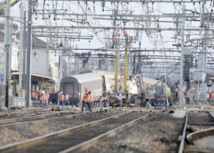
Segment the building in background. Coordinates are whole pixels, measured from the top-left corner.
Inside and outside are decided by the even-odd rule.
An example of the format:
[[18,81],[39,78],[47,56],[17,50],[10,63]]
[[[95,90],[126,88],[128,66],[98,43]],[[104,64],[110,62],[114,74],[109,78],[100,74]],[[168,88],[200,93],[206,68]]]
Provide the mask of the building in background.
[[[57,63],[56,65],[55,55],[54,51],[50,48],[52,47],[47,47],[47,43],[40,39],[33,36],[32,40],[31,71],[31,85],[32,89],[37,90],[37,89],[42,87],[43,84],[46,83],[50,84],[50,86],[55,86],[55,82],[59,81],[58,80],[58,75],[59,67]],[[19,69],[20,71],[19,63],[20,45],[20,41],[19,30],[17,25],[13,25],[13,31],[11,39],[12,45],[11,54],[11,58],[10,89],[10,93],[9,91],[10,96],[14,95],[18,92],[19,88],[18,83],[19,85]],[[5,64],[4,60],[4,23],[0,23],[0,75],[4,75],[4,68]],[[1,90],[0,95],[1,97],[4,93],[4,81],[0,82],[0,88]],[[27,45],[26,47],[26,53],[27,51]],[[25,61],[25,65],[26,67],[26,63]]]

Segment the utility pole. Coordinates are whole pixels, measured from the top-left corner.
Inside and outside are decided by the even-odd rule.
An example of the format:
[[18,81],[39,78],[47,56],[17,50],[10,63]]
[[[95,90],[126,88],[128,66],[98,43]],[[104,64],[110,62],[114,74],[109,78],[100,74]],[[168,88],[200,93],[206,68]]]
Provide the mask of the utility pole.
[[27,34],[26,27],[26,11],[24,11],[24,22],[23,27],[24,25],[23,32],[24,34],[23,35],[24,39],[23,37],[23,69],[22,80],[22,84],[23,94],[22,92],[23,96],[23,99],[26,100],[25,96],[26,98],[26,38]]
[[59,69],[58,82],[58,90],[60,93],[60,82],[63,76],[62,72],[63,74],[63,52],[62,54],[63,50],[63,42],[61,41],[59,45],[60,49],[59,62]]
[[23,4],[21,1],[20,6],[20,43],[19,58],[19,95],[18,93],[19,97],[22,97],[23,92],[22,89],[23,85],[23,81],[21,80],[23,80],[22,75],[23,77],[23,55],[24,51],[22,50],[24,50],[23,41],[24,43],[23,39],[24,35],[23,37],[24,32],[23,34],[24,20],[24,13],[23,8]]
[[[68,67],[68,76],[72,75],[71,74],[71,63],[72,65],[71,60],[71,54],[73,53],[69,52],[68,61],[69,66]],[[66,65],[66,67],[67,67],[67,66]]]
[[30,93],[31,95],[30,89],[31,91],[31,57],[32,41],[32,4],[33,6],[32,0],[29,0],[28,13],[28,37],[27,44],[28,42],[27,49],[27,66],[26,81],[26,107],[30,108],[30,102],[31,98]]
[[46,75],[49,76],[49,60],[50,56],[49,47],[49,42],[50,36],[48,39],[47,37],[46,50]]
[[76,48],[76,52],[72,54],[74,54],[75,62],[75,72],[74,72],[76,76],[77,74],[77,67],[78,69],[77,64],[77,45]]
[[202,45],[203,59],[204,57],[203,62],[203,66],[202,70],[206,73],[207,73],[207,27],[205,27],[209,25],[207,24],[208,25],[204,25],[205,30],[204,33],[203,39],[202,41]]
[[119,55],[118,51],[119,52],[117,48],[115,55],[115,62],[114,66],[115,64],[114,69],[115,72],[114,77],[114,81],[115,79],[114,84],[114,92],[116,93],[117,92],[118,82],[118,64],[119,66],[118,61],[118,55],[119,57],[118,53]]
[[124,62],[124,93],[128,92],[128,87],[127,83],[128,77],[127,78],[128,72],[127,71],[128,67],[127,63],[128,65],[128,52],[127,54],[128,51],[127,46],[128,48],[127,44],[125,48]]
[[117,60],[118,64],[118,74],[120,83],[119,81],[119,88],[120,86],[119,91],[122,85],[122,81],[121,80],[122,77],[121,74],[122,76],[121,71],[120,58],[121,54],[120,47],[120,41],[121,37],[120,36],[120,30],[118,33],[118,37],[117,44],[118,42],[117,46],[118,56],[118,62]]
[[[13,43],[12,38],[13,24],[13,19],[10,19],[9,34],[9,45],[10,43],[9,50],[9,72],[8,77],[9,75],[9,81],[11,79],[13,81],[12,78],[11,66],[12,56],[11,57],[12,53],[12,41]],[[12,88],[13,86],[12,91],[13,94],[11,95],[15,96],[16,92],[15,94],[16,90],[15,92],[15,85],[14,87],[15,82],[14,81],[13,84]]]
[[9,71],[12,69],[8,66],[10,66],[10,38],[9,34],[10,34],[9,30],[10,26],[10,9],[11,5],[10,4],[10,0],[7,0],[6,2],[5,19],[5,40],[4,38],[5,42],[5,55],[4,53],[5,57],[5,107],[9,108]]
[[58,79],[59,85],[58,87],[59,89],[60,92],[60,82],[63,76],[62,72],[63,74],[63,52],[62,54],[63,50],[63,46],[59,46],[61,47],[60,56],[60,65],[59,69],[60,67],[59,72],[60,76],[59,74],[59,81]]
[[179,108],[181,108],[183,103],[183,71],[184,55],[184,48],[185,50],[184,45],[184,36],[185,20],[185,16],[184,18],[185,14],[185,4],[183,4],[182,9],[182,16],[183,14],[182,18],[182,22],[181,33],[181,53],[180,68],[180,95],[179,104]]

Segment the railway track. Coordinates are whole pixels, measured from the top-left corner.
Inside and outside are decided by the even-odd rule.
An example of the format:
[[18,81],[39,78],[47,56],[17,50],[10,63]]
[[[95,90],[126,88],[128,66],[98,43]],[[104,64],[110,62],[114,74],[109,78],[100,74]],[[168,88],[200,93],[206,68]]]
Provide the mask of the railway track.
[[199,145],[194,145],[197,140],[208,137],[213,137],[211,138],[213,141],[214,137],[214,117],[212,113],[210,112],[198,112],[197,114],[192,112],[191,112],[186,115],[185,125],[184,123],[184,125],[182,135],[180,139],[179,153],[187,153],[198,152],[202,153],[204,152],[209,153],[214,152],[214,148],[204,147],[203,145],[197,146]]
[[42,120],[49,118],[49,119],[54,118],[60,115],[63,116],[71,114],[71,115],[75,114],[72,112],[47,112],[47,113],[39,115],[34,114],[32,115],[27,114],[26,116],[24,115],[21,117],[12,118],[6,119],[1,119],[0,122],[0,127],[4,127],[4,126],[20,124],[27,122],[30,122]]
[[17,110],[5,112],[3,113],[2,111],[0,114],[0,120],[11,119],[17,118],[25,116],[32,116],[41,115],[47,113],[51,112],[50,111],[50,109],[46,109],[38,108],[40,109],[26,110]]
[[7,124],[7,122],[3,124],[0,124],[0,128],[6,128],[11,127],[9,128],[14,127],[14,129],[17,125],[21,125],[40,123],[45,123],[49,121],[60,120],[64,120],[69,119],[74,117],[74,115],[70,114],[72,115],[63,115],[59,117],[53,116],[52,117],[48,117],[48,118],[44,116],[30,118],[26,118],[17,120],[16,119],[13,123],[11,119],[9,124],[8,122]]
[[36,153],[41,152],[39,153],[45,152],[43,153],[52,152],[50,153],[59,152],[63,152],[61,153],[70,152],[75,152],[78,150],[84,149],[97,141],[102,138],[114,134],[118,131],[119,131],[128,126],[130,126],[141,119],[151,114],[151,112],[147,113],[139,112],[128,112],[121,114],[117,115],[96,121],[91,122],[83,125],[78,126],[61,131],[50,134],[32,139],[26,141],[4,146],[0,148],[0,152],[8,153],[11,152],[23,153],[28,152]]

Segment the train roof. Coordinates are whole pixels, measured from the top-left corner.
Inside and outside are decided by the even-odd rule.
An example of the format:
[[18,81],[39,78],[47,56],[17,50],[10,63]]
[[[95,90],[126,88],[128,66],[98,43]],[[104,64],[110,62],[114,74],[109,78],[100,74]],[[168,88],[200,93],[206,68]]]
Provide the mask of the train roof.
[[93,81],[102,80],[102,77],[96,73],[83,73],[85,74],[71,75],[73,76],[64,77],[61,81],[61,83],[66,82],[73,82],[75,81],[80,83],[89,82]]
[[[158,80],[146,77],[143,77],[143,82],[145,83],[149,83],[150,85],[154,85],[159,86],[163,83],[162,82],[161,80]],[[163,84],[168,86],[165,82]]]
[[143,82],[149,83],[148,82],[152,84],[155,84],[159,82],[162,83],[158,80],[146,77],[142,77]]
[[100,75],[105,75],[114,76],[114,72],[106,71],[93,70],[93,73],[96,73]]

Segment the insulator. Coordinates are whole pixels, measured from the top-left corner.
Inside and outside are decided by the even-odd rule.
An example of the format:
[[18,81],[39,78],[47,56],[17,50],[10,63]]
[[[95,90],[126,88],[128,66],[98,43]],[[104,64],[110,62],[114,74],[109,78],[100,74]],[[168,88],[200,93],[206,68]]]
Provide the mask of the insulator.
[[126,26],[126,21],[124,19],[123,22],[124,26]]
[[105,3],[104,1],[101,2],[102,10],[103,11],[104,11]]

